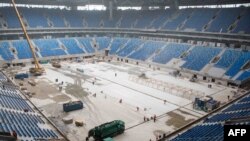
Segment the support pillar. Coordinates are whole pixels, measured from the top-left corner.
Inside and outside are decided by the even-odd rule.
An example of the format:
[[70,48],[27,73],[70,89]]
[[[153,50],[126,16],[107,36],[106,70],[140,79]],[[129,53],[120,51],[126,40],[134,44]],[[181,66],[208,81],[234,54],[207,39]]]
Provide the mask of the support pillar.
[[113,1],[109,1],[109,7],[108,5],[109,13],[109,20],[113,20]]

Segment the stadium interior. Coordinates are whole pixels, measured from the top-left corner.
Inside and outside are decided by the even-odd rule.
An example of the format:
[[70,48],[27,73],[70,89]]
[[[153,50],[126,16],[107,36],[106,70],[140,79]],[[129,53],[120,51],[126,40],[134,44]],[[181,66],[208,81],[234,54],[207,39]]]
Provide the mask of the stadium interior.
[[[0,6],[0,140],[10,140],[31,141],[36,140],[67,141],[90,140],[117,141],[198,141],[223,141],[223,125],[249,125],[250,121],[250,13],[249,0],[105,0],[1,0]],[[89,138],[91,128],[98,130],[97,126],[115,120],[123,120],[125,125],[124,133],[116,132],[107,125],[102,132],[103,137]],[[81,109],[65,113],[64,104],[80,101],[84,104]],[[43,70],[38,76],[29,69],[35,65],[34,70]],[[95,9],[90,9],[91,5]]]

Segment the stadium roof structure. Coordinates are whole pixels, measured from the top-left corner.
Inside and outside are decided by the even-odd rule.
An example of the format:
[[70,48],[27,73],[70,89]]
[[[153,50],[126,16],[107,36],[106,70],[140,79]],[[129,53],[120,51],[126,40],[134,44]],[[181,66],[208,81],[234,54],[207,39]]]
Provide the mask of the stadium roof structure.
[[[180,6],[187,6],[206,5],[211,5],[230,4],[237,4],[250,3],[250,1],[248,0],[16,0],[16,3],[19,4],[36,4],[53,5],[57,5],[76,6],[82,6],[91,4],[104,5],[109,5],[107,4],[111,1],[113,1],[116,6],[169,6],[173,4],[173,3],[177,3]],[[2,3],[11,3],[11,0],[1,0]]]

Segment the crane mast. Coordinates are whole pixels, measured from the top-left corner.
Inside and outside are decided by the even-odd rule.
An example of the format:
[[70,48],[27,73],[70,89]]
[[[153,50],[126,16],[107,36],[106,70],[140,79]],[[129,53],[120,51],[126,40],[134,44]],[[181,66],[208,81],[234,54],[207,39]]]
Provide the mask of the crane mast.
[[36,74],[36,75],[40,75],[44,72],[44,68],[41,67],[38,60],[36,55],[35,50],[31,42],[28,33],[27,35],[27,31],[22,20],[19,12],[16,6],[15,1],[16,0],[12,0],[12,3],[15,10],[17,16],[21,25],[22,29],[27,41],[31,51],[34,61],[35,66],[34,68],[30,68],[30,72]]

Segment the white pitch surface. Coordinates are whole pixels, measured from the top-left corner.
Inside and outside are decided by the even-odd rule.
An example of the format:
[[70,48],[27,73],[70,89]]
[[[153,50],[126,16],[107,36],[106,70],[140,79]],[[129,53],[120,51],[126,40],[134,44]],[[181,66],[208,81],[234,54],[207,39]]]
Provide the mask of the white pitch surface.
[[[76,100],[77,98],[66,93],[64,89],[67,84],[74,84],[76,80],[64,74],[80,75],[75,69],[80,68],[84,70],[83,75],[92,76],[80,85],[84,88],[88,90],[89,94],[87,97],[89,103],[85,103],[86,107],[82,110],[68,113],[65,117],[72,117],[75,119],[84,119],[87,125],[83,128],[76,128],[72,125],[66,126],[70,128],[68,136],[72,141],[76,140],[80,140],[86,137],[89,129],[93,128],[93,127],[112,120],[119,119],[124,120],[126,124],[126,127],[130,127],[140,123],[143,121],[143,116],[147,116],[147,117],[155,115],[159,116],[181,108],[186,108],[187,111],[194,110],[191,108],[192,101],[187,99],[152,88],[130,81],[129,79],[130,75],[137,76],[143,72],[145,73],[147,77],[167,82],[181,87],[190,88],[203,92],[207,95],[215,94],[215,93],[224,91],[225,87],[221,86],[213,85],[213,88],[207,88],[207,83],[193,83],[186,79],[179,79],[168,75],[169,72],[157,71],[147,68],[139,67],[134,65],[124,64],[114,65],[116,64],[102,62],[93,64],[89,63],[61,62],[63,67],[56,72],[49,64],[44,66],[46,70],[46,74],[36,79],[47,79],[52,85],[57,84],[54,79],[58,78],[59,82],[64,81],[62,94],[67,95],[72,100]],[[174,131],[174,127],[168,126],[165,125],[165,119],[160,119],[156,125],[151,122],[138,126],[131,130],[125,131],[127,133],[115,139],[120,141],[133,140],[147,140],[154,137],[153,131],[159,129],[165,132]],[[50,98],[41,100],[34,98],[30,99],[36,104],[42,107],[49,103],[54,103],[50,96]],[[148,132],[140,132],[144,134],[138,135],[135,139],[136,131],[143,131],[146,127]],[[52,116],[58,116],[50,113],[45,110],[44,112]],[[204,112],[199,112],[199,116],[204,115]],[[123,103],[119,104],[119,99],[122,99]],[[98,97],[92,97],[95,92]],[[140,108],[139,112],[136,111],[136,107]],[[95,80],[95,85],[91,84]],[[164,104],[164,100],[167,100],[166,104]],[[117,77],[115,77],[115,73],[117,73]],[[60,107],[62,103],[58,103]],[[92,111],[94,109],[98,111]],[[198,113],[195,110],[194,113]]]
[[[146,108],[148,114],[152,115],[157,114],[155,115],[160,115],[166,113],[175,109],[181,106],[187,105],[192,101],[182,98],[163,92],[159,90],[138,84],[129,80],[128,67],[119,66],[105,63],[99,63],[97,64],[87,64],[83,65],[75,64],[70,64],[71,69],[76,70],[76,68],[81,68],[84,70],[84,74],[96,77],[98,85],[93,86],[91,83],[87,83],[82,86],[88,88],[93,93],[100,93],[101,90],[103,93],[115,98],[124,100],[122,101],[136,107],[142,109]],[[113,67],[124,70],[124,72],[116,70],[109,69],[109,67]],[[164,105],[164,100],[170,101]],[[91,77],[90,82],[95,81]],[[117,73],[117,77],[115,77],[115,73]]]

